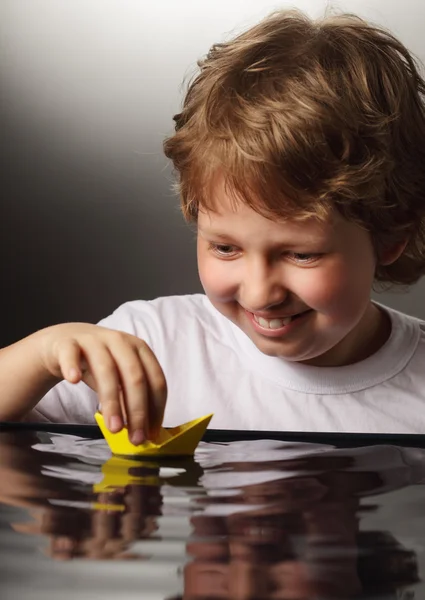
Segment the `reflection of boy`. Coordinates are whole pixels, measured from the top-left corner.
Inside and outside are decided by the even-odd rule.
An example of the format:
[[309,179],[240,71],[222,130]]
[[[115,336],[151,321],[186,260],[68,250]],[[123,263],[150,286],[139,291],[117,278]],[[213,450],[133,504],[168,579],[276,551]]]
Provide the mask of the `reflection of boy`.
[[[184,572],[184,599],[189,600],[213,598],[238,598],[242,600],[274,598],[302,599],[311,598],[392,598],[404,588],[418,582],[417,560],[414,552],[405,548],[388,532],[360,530],[360,522],[364,514],[368,515],[372,507],[362,507],[361,497],[373,495],[374,503],[385,506],[385,496],[379,495],[382,489],[389,491],[423,480],[423,450],[418,451],[392,447],[372,447],[349,450],[331,450],[316,456],[294,458],[287,462],[276,460],[259,464],[250,462],[227,464],[215,472],[214,486],[209,491],[220,490],[220,497],[212,495],[204,513],[192,517],[193,532],[187,546],[191,561],[186,564]],[[256,473],[261,474],[265,471],[270,473],[275,472],[274,479],[265,483],[240,485],[244,478],[249,482]],[[220,507],[227,502],[227,513],[220,510],[214,516],[214,506]],[[231,490],[231,474],[238,483],[233,486],[233,495],[223,493]],[[209,473],[207,469],[203,481],[206,486]],[[279,464],[284,478],[278,479]],[[224,477],[220,486],[220,475]]]
[[[22,417],[35,405],[40,396],[62,376],[74,383],[82,379],[98,391],[105,417],[112,430],[121,428],[124,404],[132,433],[140,441],[146,433],[148,420],[157,422],[164,408],[165,390],[155,359],[160,363],[169,386],[164,425],[173,425],[213,411],[212,427],[324,431],[423,432],[425,428],[424,393],[425,338],[423,322],[370,302],[372,282],[412,284],[422,275],[425,263],[425,119],[423,99],[425,85],[407,49],[390,34],[354,17],[340,16],[312,22],[299,13],[278,12],[231,41],[213,46],[188,90],[181,113],[175,116],[176,132],[165,143],[165,154],[174,162],[185,218],[197,226],[199,273],[206,295],[193,295],[127,303],[100,324],[107,329],[77,323],[50,329],[4,353],[5,377],[21,356],[32,374],[30,402],[10,375],[0,418]],[[39,403],[31,417],[35,419],[92,422],[97,398],[83,385],[61,384]],[[133,334],[117,338],[110,328]],[[155,358],[138,341],[141,337],[153,351]],[[86,369],[82,374],[81,356]]]

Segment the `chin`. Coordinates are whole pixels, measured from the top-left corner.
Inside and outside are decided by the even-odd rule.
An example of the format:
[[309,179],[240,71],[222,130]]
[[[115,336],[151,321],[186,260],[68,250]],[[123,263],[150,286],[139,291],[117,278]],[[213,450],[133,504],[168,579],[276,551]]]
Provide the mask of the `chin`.
[[249,336],[251,340],[258,350],[265,355],[272,357],[277,357],[285,360],[289,362],[303,362],[313,360],[319,357],[322,354],[319,352],[306,352],[302,353],[298,352],[288,352],[288,349],[279,348],[278,344],[268,343],[262,340],[258,341]]
[[283,358],[286,360],[290,360],[290,359],[280,353],[276,350],[274,350],[270,348],[264,348],[256,344],[255,344],[258,350],[264,354],[265,355],[272,357],[278,357]]
[[261,352],[265,355],[272,357],[277,357],[282,358],[289,361],[296,361],[303,360],[303,358],[296,356],[294,357],[292,354],[288,356],[281,348],[279,348],[277,344],[265,343],[262,341],[259,342],[251,337],[250,338],[251,340],[260,352]]

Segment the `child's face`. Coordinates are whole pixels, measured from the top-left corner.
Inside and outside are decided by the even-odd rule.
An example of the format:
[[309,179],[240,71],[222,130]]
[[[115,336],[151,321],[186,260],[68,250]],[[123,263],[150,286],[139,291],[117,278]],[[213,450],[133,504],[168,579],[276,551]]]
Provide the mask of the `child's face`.
[[[261,351],[270,356],[280,356],[292,361],[304,361],[314,365],[333,366],[352,363],[361,360],[378,349],[388,336],[390,326],[382,312],[369,301],[376,263],[375,255],[369,234],[358,226],[345,220],[336,212],[328,222],[322,223],[312,217],[304,222],[269,220],[243,204],[233,206],[222,184],[216,188],[215,198],[219,211],[200,212],[198,219],[198,265],[201,282],[209,299],[218,310],[244,331]],[[288,317],[298,315],[288,323]]]

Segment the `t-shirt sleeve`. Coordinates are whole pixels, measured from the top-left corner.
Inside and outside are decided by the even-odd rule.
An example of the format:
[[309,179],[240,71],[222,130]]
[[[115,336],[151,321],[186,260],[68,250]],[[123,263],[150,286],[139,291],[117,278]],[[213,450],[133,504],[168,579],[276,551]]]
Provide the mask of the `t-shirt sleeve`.
[[[51,389],[28,415],[25,420],[33,422],[45,422],[91,424],[95,423],[94,416],[97,404],[97,394],[83,382],[76,384],[62,381]],[[109,316],[97,323],[104,327],[132,334],[146,341],[152,349],[155,345],[155,310],[149,301],[136,301],[124,304],[117,309]]]

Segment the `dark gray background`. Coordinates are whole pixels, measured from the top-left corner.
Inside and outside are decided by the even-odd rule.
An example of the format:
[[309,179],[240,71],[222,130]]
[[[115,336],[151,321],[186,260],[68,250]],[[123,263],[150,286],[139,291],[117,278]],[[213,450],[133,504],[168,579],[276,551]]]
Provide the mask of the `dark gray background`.
[[[78,320],[96,322],[126,300],[200,291],[196,270],[194,236],[181,219],[177,200],[171,191],[172,173],[162,152],[162,141],[172,130],[172,116],[180,107],[183,77],[193,73],[197,60],[213,44],[252,24],[276,7],[295,6],[320,16],[328,2],[316,0],[290,2],[163,0],[155,3],[138,0],[0,0],[0,191],[1,308],[0,347],[37,329],[56,322]],[[361,14],[392,29],[422,59],[425,55],[422,28],[425,18],[425,6],[418,0],[398,1],[352,1],[331,3],[335,7]],[[425,318],[422,283],[406,295],[385,293],[380,301]]]

